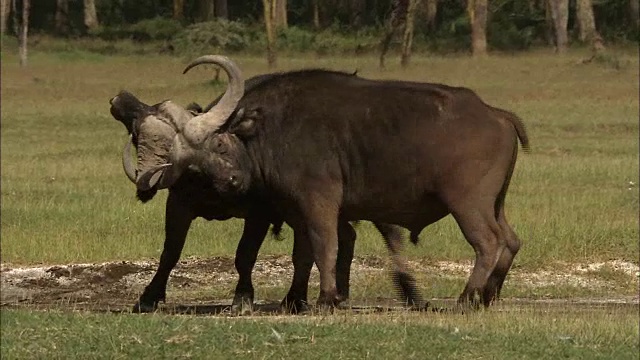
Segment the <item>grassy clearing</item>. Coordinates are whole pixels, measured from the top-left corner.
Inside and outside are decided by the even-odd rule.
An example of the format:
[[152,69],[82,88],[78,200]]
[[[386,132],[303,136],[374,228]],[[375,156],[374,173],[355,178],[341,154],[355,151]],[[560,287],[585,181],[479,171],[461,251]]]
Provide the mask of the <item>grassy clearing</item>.
[[[2,70],[1,225],[3,263],[59,263],[157,258],[162,248],[165,192],[146,206],[135,202],[134,190],[122,172],[119,158],[126,130],[110,116],[108,100],[124,87],[151,104],[170,97],[183,105],[194,100],[205,104],[222,90],[222,85],[211,85],[212,69],[195,69],[191,75],[181,75],[185,60],[163,56],[122,57],[78,52],[43,53],[33,49],[28,69],[20,69],[12,52],[3,52]],[[360,76],[440,82],[473,88],[489,103],[517,112],[527,123],[534,152],[521,154],[507,200],[507,215],[524,243],[516,265],[533,269],[560,261],[583,262],[616,259],[638,262],[638,56],[619,53],[620,60],[630,65],[617,70],[594,64],[576,64],[587,55],[577,51],[561,57],[545,51],[513,56],[498,56],[477,60],[462,56],[414,58],[412,67],[404,72],[393,61],[387,71],[378,72],[375,57],[331,58],[281,58],[281,69],[321,67],[351,71],[358,68]],[[473,254],[452,218],[447,218],[423,231],[419,247],[407,246],[408,256],[426,260],[470,260]],[[198,219],[189,235],[184,255],[233,255],[243,225],[240,220],[211,223]],[[385,255],[386,249],[369,223],[359,225],[356,254]],[[263,58],[235,57],[246,76],[267,72]],[[262,253],[284,254],[291,253],[291,231],[287,229],[285,242],[267,241]]]
[[519,359],[546,359],[569,358],[592,359],[637,359],[638,350],[638,323],[633,315],[637,309],[615,307],[581,312],[568,308],[550,307],[536,309],[517,307],[468,315],[399,313],[393,312],[374,315],[352,315],[347,312],[326,316],[243,318],[206,318],[190,316],[166,316],[157,314],[145,316],[102,314],[11,311],[3,311],[1,345],[5,359],[62,358],[104,358],[149,358],[269,358],[342,359],[365,358],[381,359],[400,358],[412,359],[439,358],[471,359],[484,358]]

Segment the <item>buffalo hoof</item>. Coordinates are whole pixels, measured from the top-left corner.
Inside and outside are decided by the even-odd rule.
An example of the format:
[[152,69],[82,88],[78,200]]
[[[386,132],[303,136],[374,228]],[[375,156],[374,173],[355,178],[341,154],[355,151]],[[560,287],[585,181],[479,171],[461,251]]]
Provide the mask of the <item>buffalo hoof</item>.
[[413,304],[408,306],[408,309],[412,311],[422,312],[427,311],[435,311],[436,308],[431,307],[429,302],[427,301],[426,301],[419,304]]
[[235,300],[234,298],[234,302],[232,304],[231,309],[231,313],[235,315],[241,316],[246,315],[251,315],[253,312],[253,303],[251,299],[243,299]]
[[285,312],[293,314],[304,314],[310,312],[310,308],[306,300],[298,299],[293,300],[289,300],[285,298],[281,303],[281,307]]
[[319,315],[327,315],[332,314],[337,310],[343,308],[338,304],[329,303],[321,302],[317,302],[314,311]]
[[135,313],[149,313],[154,312],[157,308],[158,303],[157,302],[147,303],[143,303],[139,301],[133,306],[132,312]]

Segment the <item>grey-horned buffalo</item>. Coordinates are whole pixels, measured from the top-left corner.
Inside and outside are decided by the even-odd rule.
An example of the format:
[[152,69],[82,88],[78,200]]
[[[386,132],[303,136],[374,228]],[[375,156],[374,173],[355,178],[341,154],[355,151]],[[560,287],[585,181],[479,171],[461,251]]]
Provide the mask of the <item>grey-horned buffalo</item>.
[[319,70],[292,71],[275,76],[250,89],[245,90],[240,69],[225,56],[209,55],[197,59],[187,66],[185,72],[197,65],[208,63],[220,65],[230,77],[229,88],[216,106],[188,121],[174,139],[168,162],[154,167],[137,180],[139,190],[172,185],[189,166],[196,166],[207,174],[213,187],[221,194],[241,198],[248,197],[269,203],[306,243],[320,272],[320,291],[317,304],[331,306],[341,302],[336,283],[339,220],[367,220],[399,225],[408,229],[414,234],[449,214],[453,216],[476,255],[474,267],[459,300],[463,305],[488,306],[499,296],[505,278],[520,247],[520,240],[506,220],[504,208],[505,198],[516,162],[519,139],[524,149],[530,147],[525,127],[516,114],[487,105],[473,90],[439,84],[364,79],[341,73]]
[[[239,277],[232,306],[232,310],[244,312],[251,309],[254,296],[251,275],[260,248],[271,224],[275,234],[279,233],[283,222],[276,212],[262,201],[251,201],[246,197],[235,197],[232,202],[218,193],[208,179],[199,171],[191,169],[184,172],[170,188],[166,206],[164,247],[156,273],[134,307],[134,312],[147,312],[155,310],[159,302],[165,300],[167,283],[170,273],[179,260],[191,222],[199,216],[208,220],[224,220],[232,217],[245,218],[243,231],[236,253],[235,264]],[[177,131],[201,109],[197,104],[191,104],[185,109],[170,101],[165,101],[150,107],[125,90],[110,100],[112,117],[123,123],[131,137],[123,152],[122,163],[127,177],[135,184],[139,174],[158,164],[166,162],[172,141]],[[293,257],[295,274],[291,288],[282,304],[295,312],[306,309],[308,279],[312,264],[310,256],[303,254],[307,247],[300,250],[300,241],[294,241]],[[356,234],[351,225],[344,221],[339,224],[340,252],[337,272],[339,293],[342,298],[348,298],[350,270]],[[400,246],[403,236],[399,229],[391,225],[375,224],[391,248]],[[137,191],[137,198],[143,202],[151,200],[158,190],[157,186]],[[272,75],[262,75],[246,80],[246,87],[251,88]],[[422,304],[418,293],[404,301],[414,304]],[[135,147],[137,162],[133,165],[131,150]],[[204,109],[209,110],[218,102],[219,97]]]

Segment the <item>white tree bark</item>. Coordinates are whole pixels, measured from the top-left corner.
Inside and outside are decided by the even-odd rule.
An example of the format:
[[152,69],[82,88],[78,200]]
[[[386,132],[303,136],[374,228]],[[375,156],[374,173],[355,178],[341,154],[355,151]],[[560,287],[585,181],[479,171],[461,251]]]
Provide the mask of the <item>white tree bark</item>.
[[275,28],[274,30],[275,4],[276,0],[262,0],[263,5],[265,28],[267,35],[267,56],[268,64],[269,68],[273,68],[277,66],[277,56],[275,46]]
[[84,10],[84,24],[87,29],[90,30],[94,29],[99,26],[99,24],[94,0],[83,0]]
[[[20,66],[23,67],[27,66],[27,48],[28,30],[29,20],[30,4],[30,0],[23,0],[22,3],[23,6],[22,11],[22,18],[20,26],[19,37],[19,48]],[[14,5],[14,11],[15,9],[15,3]]]
[[579,31],[579,39],[581,42],[592,41],[596,33],[595,23],[594,18],[592,0],[577,0],[577,6],[576,10],[577,14],[577,20]]
[[550,10],[555,32],[556,44],[556,53],[563,53],[566,51],[568,44],[568,36],[567,32],[568,16],[568,5],[569,0],[550,0]]
[[287,10],[287,0],[275,0],[275,9],[274,13],[275,27],[279,29],[280,28],[286,29],[288,27]]
[[469,17],[472,33],[472,54],[475,56],[479,56],[486,55],[487,49],[486,29],[488,10],[488,0],[467,0],[467,10]]
[[629,8],[632,22],[635,25],[636,29],[640,28],[640,11],[639,0],[630,0],[629,4]]
[[1,17],[0,22],[1,20],[0,27],[0,34],[5,34],[7,30],[9,16],[11,12],[11,1],[9,0],[0,0],[0,7]]
[[409,0],[403,37],[401,59],[401,65],[403,68],[408,66],[410,61],[412,46],[415,12],[418,4],[421,0]]

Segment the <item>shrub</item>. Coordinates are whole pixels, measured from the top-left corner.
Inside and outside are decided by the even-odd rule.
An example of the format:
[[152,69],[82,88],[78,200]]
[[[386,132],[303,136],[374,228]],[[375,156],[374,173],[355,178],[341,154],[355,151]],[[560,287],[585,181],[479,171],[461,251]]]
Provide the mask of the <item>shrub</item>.
[[170,40],[182,30],[182,25],[176,20],[159,17],[143,20],[130,26],[128,30],[134,40],[148,41],[149,40]]
[[264,36],[261,31],[258,31],[240,22],[218,19],[214,21],[198,23],[189,26],[176,35],[172,41],[172,44],[175,50],[186,55],[207,53],[248,51],[255,50],[257,44],[261,44],[264,40]]

